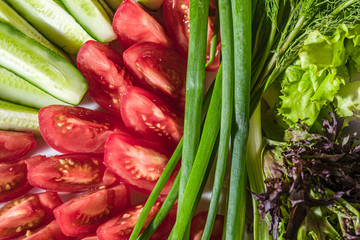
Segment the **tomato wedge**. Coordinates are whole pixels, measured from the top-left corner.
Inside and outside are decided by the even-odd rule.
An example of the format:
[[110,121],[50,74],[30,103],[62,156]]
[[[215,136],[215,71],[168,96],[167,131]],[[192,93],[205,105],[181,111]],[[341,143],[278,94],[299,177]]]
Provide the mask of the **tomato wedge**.
[[134,85],[142,87],[154,93],[163,99],[172,103],[172,105],[180,105],[180,109],[184,110],[185,102],[186,80],[186,73],[187,65],[185,59],[174,50],[160,44],[148,42],[142,42],[144,43],[139,43],[132,46],[123,53],[124,63],[136,79]]
[[143,42],[153,42],[162,44],[166,46],[171,46],[170,40],[166,34],[164,28],[151,16],[145,11],[139,3],[133,0],[124,0],[120,5],[117,10],[114,16],[113,21],[113,29],[117,37],[119,44],[125,49],[136,43]]
[[85,237],[81,238],[81,240],[98,240],[99,239],[96,234],[97,233],[92,233],[94,234],[91,234]]
[[49,223],[49,224],[42,228],[34,232],[28,231],[26,232],[26,236],[23,238],[20,239],[24,240],[65,240],[72,239],[69,237],[64,235],[61,230],[56,220],[54,220]]
[[20,160],[20,158],[24,156],[32,150],[36,145],[36,141],[33,135],[33,133],[29,132],[2,131],[0,131],[0,162],[6,162]]
[[95,231],[100,224],[110,218],[127,208],[129,204],[129,197],[130,195],[127,188],[123,185],[119,185],[109,189],[103,189],[83,194],[66,202],[54,210],[55,217],[63,233],[68,236],[79,237],[83,237]]
[[0,202],[4,202],[21,196],[30,190],[32,187],[27,180],[27,166],[24,161],[22,161],[15,163],[0,163]]
[[104,149],[104,145],[109,135],[114,132],[127,132],[126,128],[121,120],[109,114],[85,108],[75,106],[55,105],[51,105],[46,107],[41,108],[39,112],[39,121],[40,131],[44,139],[51,147],[60,152],[65,153],[103,153]]
[[24,234],[28,230],[34,229],[48,223],[53,217],[53,209],[63,203],[62,202],[58,194],[56,193],[45,192],[45,193],[36,194],[16,199],[10,202],[3,206],[0,210],[0,239],[4,239],[18,236]]
[[[127,240],[130,236],[133,229],[144,206],[144,203],[135,206],[126,210],[122,212],[118,215],[99,226],[96,232],[99,240]],[[166,240],[175,222],[174,218],[167,216],[163,221],[159,227],[151,237],[150,240]],[[148,226],[151,221],[155,216],[161,205],[160,200],[154,204],[144,224],[143,230]]]
[[120,104],[121,98],[127,87],[132,85],[132,76],[124,66],[121,54],[117,52],[111,47],[103,43],[102,43],[91,40],[83,44],[78,53],[77,58],[77,65],[78,69],[82,74],[86,80],[89,86],[89,93],[92,99],[102,107],[108,111],[120,116]]
[[155,95],[148,91],[137,87],[129,87],[123,98],[121,105],[121,113],[123,121],[128,129],[134,133],[141,136],[146,139],[153,142],[158,143],[166,149],[173,151],[183,135],[183,119],[180,113],[178,112]]
[[[164,19],[167,31],[175,46],[178,51],[187,59],[188,54],[189,38],[189,33],[190,21],[189,12],[190,0],[163,0],[163,11]],[[210,58],[210,53],[211,41],[214,34],[214,24],[211,17],[209,17],[208,25],[207,42],[207,62]],[[220,43],[218,43],[216,48],[215,57],[212,63],[207,67],[206,71],[217,71],[220,63]]]
[[[104,160],[107,167],[116,174],[127,184],[137,190],[149,193],[151,192],[165,167],[171,155],[171,152],[165,150],[154,144],[135,137],[118,133],[113,133],[109,138],[105,145],[105,149]],[[161,194],[167,194],[170,190],[177,173],[173,173],[171,177],[163,189]]]
[[[190,231],[190,240],[201,240],[205,226],[208,213],[207,211],[203,211],[201,212],[200,212],[192,219]],[[222,215],[217,214],[215,218],[215,221],[213,227],[212,234],[210,238],[210,240],[215,240],[222,239],[223,228],[224,220],[224,216]]]
[[31,185],[50,191],[63,192],[79,192],[112,185],[118,180],[105,166],[103,163],[103,157],[98,155],[82,154],[66,154],[62,155],[52,156],[39,163],[29,167],[28,172],[28,180]]

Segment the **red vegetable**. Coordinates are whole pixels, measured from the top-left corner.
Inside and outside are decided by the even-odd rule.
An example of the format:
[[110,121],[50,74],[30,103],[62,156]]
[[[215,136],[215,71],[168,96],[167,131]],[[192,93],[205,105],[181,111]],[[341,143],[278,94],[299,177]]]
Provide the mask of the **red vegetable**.
[[119,116],[120,116],[120,104],[121,98],[128,86],[132,86],[132,77],[123,64],[122,56],[106,44],[90,40],[83,44],[78,53],[77,58],[77,67],[87,81],[89,88],[89,92],[92,99],[105,109]]
[[29,191],[32,187],[27,180],[27,167],[24,161],[22,161],[15,163],[0,163],[0,202],[4,202],[21,196]]
[[186,69],[187,67],[185,59],[174,50],[171,49],[160,44],[148,42],[142,42],[144,43],[139,43],[132,46],[125,51],[123,55],[125,64],[132,73],[136,80],[133,84],[145,88],[173,105],[180,105],[181,109],[184,109],[185,101],[186,79]]
[[54,220],[51,222],[43,228],[39,229],[39,230],[33,233],[29,231],[26,233],[26,237],[20,239],[27,240],[65,240],[72,239],[69,237],[64,235],[61,230],[56,220]]
[[0,209],[0,239],[6,239],[11,237],[15,237],[25,233],[27,230],[31,230],[41,226],[41,225],[46,224],[53,218],[53,209],[63,203],[57,193],[44,192],[46,193],[43,193],[27,196],[13,200],[5,205]]
[[83,194],[66,202],[54,210],[55,217],[63,233],[68,236],[79,237],[83,237],[95,231],[100,224],[125,209],[129,204],[129,193],[127,189],[124,185],[119,185],[109,189],[103,189]]
[[116,118],[111,115],[97,111],[75,106],[55,105],[51,105],[40,109],[39,114],[39,122],[41,135],[47,143],[56,150],[63,153],[103,153],[105,142],[110,134],[114,132],[128,132],[120,119]]
[[119,44],[125,49],[136,43],[143,42],[153,42],[162,44],[166,46],[171,46],[170,41],[165,32],[164,28],[151,16],[145,11],[139,3],[133,0],[124,0],[120,5],[117,10],[114,16],[113,21],[113,28],[118,40]]
[[[105,150],[104,161],[108,168],[116,174],[127,184],[136,189],[147,193],[151,192],[165,167],[171,154],[170,152],[165,150],[154,144],[132,136],[121,134],[111,134],[105,145]],[[169,192],[177,173],[174,173],[162,191],[162,194],[166,194]]]
[[165,147],[170,151],[174,149],[181,138],[183,133],[183,119],[180,113],[178,112],[155,95],[143,89],[135,87],[129,87],[123,98],[121,105],[121,112],[122,118],[127,128],[134,133],[141,136],[146,139],[160,144]]
[[28,153],[36,146],[36,142],[34,137],[32,133],[30,132],[24,132],[4,131],[0,131],[0,162],[6,162],[19,160],[20,158],[24,156]]
[[28,179],[31,185],[47,190],[61,192],[78,192],[85,191],[114,184],[117,180],[115,176],[107,169],[103,163],[103,157],[98,155],[82,154],[68,154],[62,155],[52,156],[39,163],[29,167],[28,174]]

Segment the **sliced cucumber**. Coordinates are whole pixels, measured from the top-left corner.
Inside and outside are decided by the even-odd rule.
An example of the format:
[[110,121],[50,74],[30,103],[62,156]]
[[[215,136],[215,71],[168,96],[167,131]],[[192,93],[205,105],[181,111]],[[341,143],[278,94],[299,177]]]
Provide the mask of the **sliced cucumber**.
[[40,33],[33,27],[10,6],[2,0],[0,0],[0,21],[4,22],[16,28],[28,36],[32,38],[40,43],[45,46],[61,55],[69,61],[71,62],[72,61],[70,57],[62,50],[50,42]]
[[18,76],[4,68],[0,67],[0,99],[31,107],[37,108],[41,108],[48,105],[55,104],[65,104],[65,103],[55,98],[38,88],[28,82],[22,78]]
[[36,109],[0,100],[0,129],[6,130],[25,131],[31,131],[36,134],[40,134],[39,128],[38,115],[38,110]]
[[118,8],[122,1],[123,0],[105,0],[110,7],[115,10]]
[[113,30],[111,20],[107,13],[100,3],[96,0],[60,0],[64,5],[68,11],[87,32],[93,37],[97,40],[101,42],[110,42],[116,39],[116,36]]
[[103,7],[112,21],[113,18],[114,16],[114,10],[109,6],[105,0],[98,0],[99,2]]
[[0,66],[1,66],[20,76],[32,84],[53,96],[65,102],[72,104],[79,104],[87,90],[87,85],[85,80],[79,71],[74,66],[59,55],[45,47],[36,41],[26,36],[26,35],[12,27],[4,23],[0,22]]
[[76,21],[72,16],[59,5],[52,0],[6,0],[12,7],[48,39],[56,44],[70,54],[76,54],[82,45],[84,43],[89,40],[94,40]]
[[138,2],[144,6],[146,8],[152,11],[156,11],[157,10],[162,6],[163,2],[163,0],[137,0],[137,2]]

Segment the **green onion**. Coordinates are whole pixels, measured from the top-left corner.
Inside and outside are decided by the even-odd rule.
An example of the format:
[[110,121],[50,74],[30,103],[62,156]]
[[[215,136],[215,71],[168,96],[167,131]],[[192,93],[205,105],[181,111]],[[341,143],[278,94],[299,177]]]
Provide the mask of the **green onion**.
[[251,0],[234,0],[232,3],[232,9],[234,40],[234,63],[235,69],[234,100],[235,104],[234,109],[234,118],[232,132],[232,156],[230,176],[230,181],[227,212],[226,211],[225,239],[242,239],[244,235],[244,231],[246,207],[246,163],[246,151],[249,128],[250,89],[251,79],[251,37],[252,33],[251,28],[251,9]]

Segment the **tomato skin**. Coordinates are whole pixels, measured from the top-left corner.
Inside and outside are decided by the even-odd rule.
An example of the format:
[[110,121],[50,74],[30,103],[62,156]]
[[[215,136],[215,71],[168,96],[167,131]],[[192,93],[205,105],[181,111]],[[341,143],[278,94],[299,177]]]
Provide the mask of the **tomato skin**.
[[71,238],[63,234],[56,220],[53,220],[47,225],[43,228],[33,233],[28,234],[28,232],[27,232],[25,237],[20,239],[25,240],[66,240],[71,239]]
[[32,150],[36,145],[36,141],[33,135],[33,133],[29,132],[4,131],[0,130],[0,162],[7,162],[20,160],[20,158],[24,156]]
[[111,47],[103,43],[91,40],[83,44],[77,55],[77,67],[87,81],[89,88],[89,93],[92,99],[102,107],[115,115],[120,116],[120,104],[123,93],[126,91],[127,87],[132,85],[133,78],[126,68],[125,68],[121,54],[117,52]]
[[93,233],[93,234],[88,235],[85,237],[81,238],[81,240],[98,240],[98,238],[96,234],[97,233]]
[[139,42],[153,42],[162,44],[166,46],[171,46],[170,41],[166,34],[164,29],[156,20],[145,11],[140,4],[133,0],[124,0],[120,5],[115,13],[113,20],[113,29],[117,37],[117,39],[122,48],[126,49],[132,45]]
[[54,215],[63,233],[68,236],[77,237],[83,237],[95,231],[100,224],[123,210],[129,206],[129,197],[130,195],[128,189],[123,185],[119,185],[112,188],[99,190],[83,194],[66,202],[60,206],[54,209]]
[[46,224],[53,218],[52,210],[56,207],[63,203],[57,193],[44,192],[44,193],[35,194],[19,198],[12,201],[3,206],[0,210],[0,239],[4,239],[11,238],[24,234],[27,230],[31,230],[41,226],[41,225]]
[[[208,213],[207,211],[202,211],[195,215],[193,219],[192,220],[190,230],[190,240],[201,240],[205,226]],[[214,226],[213,227],[212,234],[210,238],[210,240],[215,240],[222,239],[223,228],[224,222],[224,216],[222,215],[217,214],[215,218]]]
[[86,191],[114,184],[118,179],[107,169],[103,163],[103,157],[99,155],[83,154],[66,154],[64,155],[60,155],[52,156],[37,164],[30,166],[28,172],[28,180],[31,185],[50,191],[63,192],[79,192]]
[[[190,4],[190,0],[163,0],[163,11],[164,19],[166,27],[168,34],[174,43],[177,50],[187,59],[188,54],[189,40],[190,16],[189,18]],[[208,25],[207,42],[207,52],[206,61],[210,60],[210,54],[211,40],[214,34],[214,24],[211,18],[209,17]],[[213,62],[205,69],[208,71],[215,71],[219,68],[220,60],[220,48],[221,44],[218,42],[215,55]]]
[[[130,187],[142,192],[149,193],[151,192],[165,167],[171,155],[171,153],[154,144],[135,137],[118,133],[113,133],[109,138],[105,145],[105,149],[104,160],[107,167],[116,174]],[[170,190],[177,173],[173,173],[161,193],[166,195]]]
[[[127,209],[111,219],[99,226],[96,232],[99,240],[127,240],[130,236],[133,229],[144,206],[144,203],[143,203]],[[171,230],[174,223],[174,218],[166,217],[159,227],[154,233],[150,239],[153,240],[166,240]],[[160,200],[154,204],[144,224],[143,230],[148,226],[151,221],[155,216],[161,205]]]
[[120,118],[117,118],[109,114],[77,106],[53,105],[40,108],[39,115],[39,123],[41,135],[50,146],[61,153],[103,153],[104,149],[104,145],[109,135],[114,132],[127,132],[125,127]]
[[27,164],[23,161],[15,163],[0,163],[0,202],[3,202],[14,199],[21,196],[30,190],[32,187],[27,180]]
[[136,87],[129,87],[123,98],[121,105],[121,113],[123,121],[128,129],[135,134],[144,138],[144,139],[158,143],[165,148],[171,151],[173,151],[182,137],[183,131],[183,118],[179,112],[178,112],[155,95],[143,89]]
[[183,111],[185,104],[186,78],[186,71],[187,67],[186,60],[174,50],[160,44],[148,42],[141,42],[143,43],[138,43],[125,50],[123,55],[124,63],[136,79],[134,85],[147,89],[165,100],[170,101],[174,105],[180,105],[180,107]]

